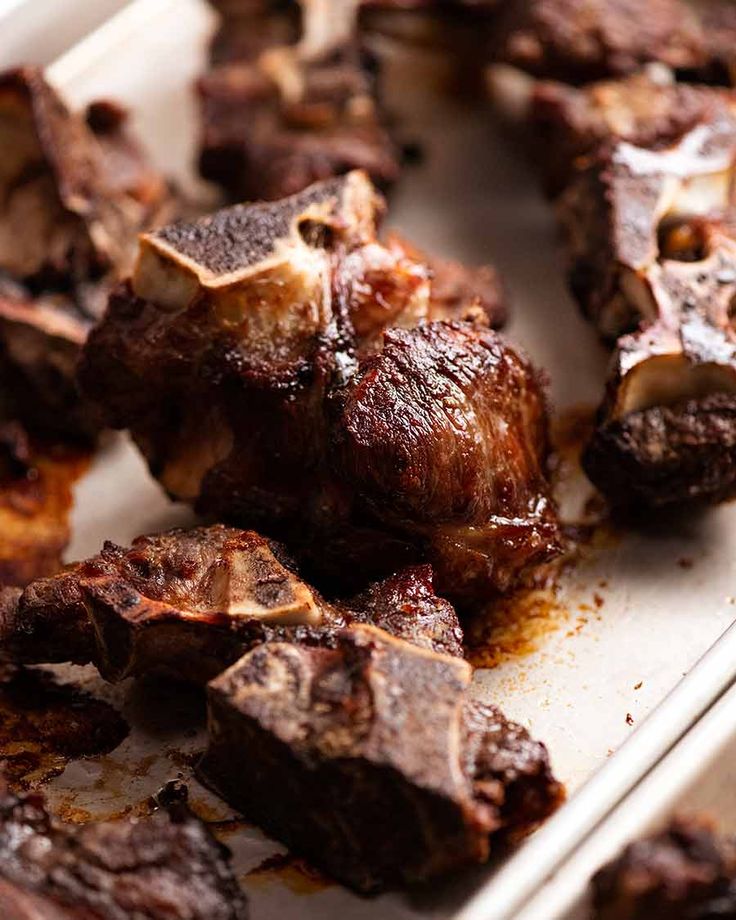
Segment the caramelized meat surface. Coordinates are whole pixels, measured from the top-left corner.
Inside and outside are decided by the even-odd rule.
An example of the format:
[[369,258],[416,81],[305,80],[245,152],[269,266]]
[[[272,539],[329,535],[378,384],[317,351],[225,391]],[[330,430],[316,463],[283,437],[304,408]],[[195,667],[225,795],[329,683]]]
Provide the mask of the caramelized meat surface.
[[682,0],[596,0],[507,0],[500,13],[495,42],[497,58],[538,76],[573,83],[581,83],[634,72],[647,62],[660,62],[674,69],[697,67],[705,58],[703,36],[696,16]]
[[55,447],[43,448],[33,444],[24,429],[16,422],[0,422],[0,585],[25,585],[33,579],[51,574],[60,568],[62,554],[69,540],[69,516],[72,506],[74,482],[85,472],[89,458],[83,453]]
[[[459,597],[508,587],[520,571],[557,551],[557,530],[546,482],[546,412],[542,387],[533,366],[488,328],[481,295],[463,304],[432,296],[431,266],[411,258],[395,239],[384,246],[375,236],[381,202],[362,173],[353,173],[272,205],[236,206],[190,225],[177,224],[144,238],[136,275],[112,298],[107,315],[88,340],[81,370],[81,384],[112,427],[129,427],[154,473],[172,495],[194,503],[201,513],[255,527],[288,540],[298,553],[337,582],[382,577],[407,564],[427,559],[438,571],[440,592]],[[449,321],[454,312],[473,321]]]
[[552,776],[545,748],[490,706],[473,701],[468,694],[471,672],[466,662],[417,648],[365,625],[342,631],[334,650],[271,642],[256,648],[208,686],[210,743],[200,769],[203,779],[227,800],[283,842],[344,883],[364,892],[428,879],[488,857],[491,838],[527,831],[554,810],[563,792]]
[[292,12],[241,9],[236,13],[225,9],[225,22],[213,45],[214,66],[199,82],[203,126],[200,165],[201,175],[223,186],[231,200],[274,200],[301,191],[312,183],[363,168],[378,186],[387,187],[397,178],[399,170],[398,152],[388,133],[379,107],[374,63],[358,45],[356,20],[359,3],[354,0],[341,0],[337,3],[304,2],[301,41],[291,40],[296,28]]
[[108,543],[99,554],[52,578],[33,582],[18,598],[8,599],[0,618],[0,644],[13,660],[26,663],[65,662],[94,663],[106,679],[116,681],[154,671],[164,671],[186,680],[204,683],[224,670],[255,645],[274,639],[298,643],[331,645],[336,629],[357,623],[369,623],[424,648],[462,657],[462,633],[453,606],[434,594],[431,569],[427,566],[412,567],[373,586],[351,601],[329,603],[299,577],[283,547],[254,533],[218,525],[137,538],[130,550]]
[[599,872],[593,880],[596,920],[697,920],[711,920],[732,916],[736,910],[736,849],[732,840],[717,837],[710,822],[699,818],[677,818],[663,831],[651,837],[630,844],[619,857]]
[[247,905],[229,866],[227,852],[183,805],[173,805],[154,813],[150,818],[93,823],[81,826],[63,824],[49,815],[39,795],[14,796],[0,784],[0,907],[4,916],[16,920],[120,920],[141,916],[154,920],[248,920]]
[[532,93],[529,115],[535,140],[533,147],[546,189],[551,196],[557,195],[596,154],[600,147],[622,140],[638,148],[664,149],[676,143],[687,133],[709,118],[714,108],[724,104],[733,105],[734,95],[714,93],[712,88],[674,82],[671,75],[649,72],[641,72],[620,79],[599,81],[582,88],[549,81],[536,83]]
[[160,176],[147,166],[141,151],[125,129],[125,112],[109,102],[90,106],[87,122],[80,114],[71,113],[37,68],[28,67],[0,73],[0,145],[4,152],[0,182],[0,389],[24,422],[43,434],[89,438],[97,431],[98,421],[80,401],[73,378],[80,350],[90,328],[103,311],[112,281],[132,267],[138,232],[171,215],[169,189]]

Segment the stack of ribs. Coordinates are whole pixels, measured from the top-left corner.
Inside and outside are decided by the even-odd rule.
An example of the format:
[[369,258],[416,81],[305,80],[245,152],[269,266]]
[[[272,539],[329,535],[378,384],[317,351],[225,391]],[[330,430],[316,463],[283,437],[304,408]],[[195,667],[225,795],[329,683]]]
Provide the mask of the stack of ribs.
[[619,81],[601,82],[581,89],[548,83],[537,87],[532,102],[532,119],[551,150],[548,189],[558,195],[558,208],[568,244],[570,287],[602,338],[614,346],[606,395],[598,415],[596,430],[583,458],[587,473],[613,504],[627,509],[726,499],[736,491],[736,334],[732,321],[736,292],[736,213],[734,209],[734,179],[736,175],[736,94],[731,90],[675,83],[657,74],[638,74]]
[[359,0],[303,0],[303,24],[295,4],[247,2],[217,4],[224,22],[212,45],[212,67],[199,83],[203,123],[200,162],[201,175],[221,185],[231,200],[274,200],[302,190],[314,182],[346,173],[352,169],[364,169],[380,187],[387,187],[399,176],[398,152],[386,128],[377,93],[374,63],[360,44],[356,30]]
[[50,816],[40,795],[12,795],[0,778],[0,913],[9,920],[121,920],[144,917],[154,920],[248,920],[247,904],[229,865],[228,854],[182,803],[167,803],[148,818],[93,823],[82,826],[63,824]]
[[328,602],[298,576],[282,547],[254,533],[216,526],[137,539],[129,551],[109,544],[100,555],[9,596],[0,605],[0,646],[17,662],[61,661],[94,662],[111,681],[160,670],[209,685],[209,746],[199,769],[200,777],[248,817],[339,880],[363,892],[424,880],[487,858],[492,842],[525,834],[559,805],[563,791],[552,775],[546,750],[492,706],[475,701],[470,693],[471,667],[460,658],[462,634],[453,607],[435,595],[428,566],[405,570],[348,601]]
[[114,279],[130,270],[138,233],[170,214],[170,193],[165,181],[147,165],[140,150],[125,128],[126,113],[110,101],[91,104],[85,116],[71,113],[37,68],[25,67],[0,74],[0,146],[4,152],[0,178],[0,390],[3,414],[17,417],[35,432],[65,439],[91,439],[99,426],[88,406],[79,400],[74,378],[77,360],[88,331],[103,311]]
[[599,872],[593,881],[596,920],[713,920],[736,916],[736,843],[733,839],[716,836],[711,822],[703,817],[675,818],[669,827],[651,837],[631,843],[619,857]]
[[282,539],[323,578],[345,588],[423,561],[431,561],[442,593],[463,601],[487,597],[491,590],[506,590],[526,571],[559,551],[559,529],[546,478],[547,412],[541,381],[532,364],[489,328],[498,319],[498,292],[493,273],[425,259],[395,237],[382,244],[375,235],[382,203],[364,173],[354,172],[277,203],[232,207],[193,223],[178,223],[143,237],[135,274],[113,296],[107,313],[88,339],[80,370],[82,389],[110,426],[129,429],[153,471],[170,494],[216,520],[243,524]]

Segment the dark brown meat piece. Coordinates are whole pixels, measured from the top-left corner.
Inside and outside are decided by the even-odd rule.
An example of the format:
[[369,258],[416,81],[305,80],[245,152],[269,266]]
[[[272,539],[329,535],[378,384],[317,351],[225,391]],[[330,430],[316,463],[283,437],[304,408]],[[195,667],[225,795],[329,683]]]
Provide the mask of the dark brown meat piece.
[[92,438],[99,422],[79,399],[74,379],[79,352],[91,325],[102,313],[113,280],[131,269],[138,233],[171,216],[169,189],[160,176],[147,166],[142,153],[125,129],[125,112],[111,103],[97,103],[90,108],[88,125],[82,116],[70,112],[37,68],[28,67],[0,73],[0,145],[4,152],[0,183],[0,388],[11,403],[11,411],[36,431],[54,436]]
[[586,313],[604,337],[616,343],[605,401],[599,413],[597,430],[582,462],[596,485],[618,506],[653,506],[728,497],[736,487],[733,410],[736,393],[736,338],[731,319],[736,291],[736,238],[733,214],[733,183],[736,172],[736,97],[728,91],[700,89],[703,110],[695,125],[670,143],[649,148],[618,140],[599,150],[569,186],[560,203],[571,255],[570,282]]
[[730,86],[736,85],[736,7],[731,0],[691,0],[692,9],[700,21],[703,34],[707,61],[704,67],[699,69],[697,73],[698,77],[712,83]]
[[507,0],[496,25],[495,56],[501,61],[512,64],[537,76],[573,83],[581,83],[634,72],[647,62],[660,62],[674,69],[696,67],[705,60],[703,38],[697,18],[681,0],[584,0]]
[[736,847],[731,839],[718,838],[710,821],[697,817],[675,819],[665,830],[648,838],[630,844],[619,857],[599,872],[593,880],[596,920],[715,920],[736,915]]
[[258,647],[208,686],[211,737],[199,773],[220,795],[287,845],[341,881],[363,892],[421,881],[488,858],[492,838],[528,832],[558,805],[563,791],[552,776],[545,748],[492,707],[472,701],[468,693],[472,669],[464,662],[413,647],[371,627],[358,626],[341,633],[336,649],[327,649],[271,643]]
[[709,118],[715,105],[733,104],[734,96],[715,93],[711,88],[674,82],[669,75],[642,72],[621,79],[596,82],[581,88],[553,82],[538,82],[532,91],[529,114],[534,139],[533,152],[544,179],[545,188],[551,196],[557,195],[595,155],[601,146],[622,140],[638,148],[663,149],[677,142],[700,123]]
[[0,645],[11,660],[28,664],[71,661],[78,664],[94,663],[106,679],[114,681],[162,670],[186,680],[204,683],[224,670],[255,645],[272,639],[327,645],[334,643],[334,630],[356,623],[369,623],[426,649],[462,656],[462,633],[453,606],[435,595],[429,566],[410,568],[378,584],[351,601],[329,603],[299,577],[283,547],[252,532],[215,525],[210,527],[137,538],[130,550],[108,543],[97,556],[71,567],[55,577],[34,582],[13,602],[8,600],[0,617]]
[[204,177],[222,185],[231,200],[275,200],[300,191],[314,182],[341,175],[353,169],[364,169],[378,186],[387,187],[399,176],[398,152],[389,135],[380,112],[373,63],[357,45],[357,1],[320,2],[304,1],[303,37],[298,43],[287,40],[295,25],[287,12],[241,12],[227,17],[213,47],[213,59],[219,62],[199,82],[203,129],[199,169]]
[[40,795],[13,796],[0,784],[0,912],[13,920],[127,920],[144,916],[150,920],[248,920],[247,904],[229,865],[227,852],[210,834],[204,825],[181,805],[172,805],[146,818],[94,823],[81,826],[63,824],[48,815]]
[[[143,238],[141,257],[132,284],[120,289],[86,347],[80,382],[112,427],[129,427],[155,474],[171,494],[194,503],[204,515],[248,525],[283,539],[335,581],[377,578],[424,559],[440,573],[439,591],[454,597],[506,588],[522,570],[557,551],[557,529],[545,479],[546,411],[542,387],[531,364],[488,328],[481,296],[450,310],[447,299],[433,300],[430,267],[409,257],[395,242],[384,246],[375,237],[380,203],[363,173],[353,173],[272,205],[236,206],[191,225],[176,225]],[[436,309],[447,318],[455,310],[474,322],[434,321]]]
[[70,537],[69,516],[72,505],[72,489],[75,482],[87,468],[88,458],[84,453],[56,447],[42,447],[33,443],[18,422],[0,422],[0,585],[25,585],[33,579],[51,574],[60,568],[62,554]]

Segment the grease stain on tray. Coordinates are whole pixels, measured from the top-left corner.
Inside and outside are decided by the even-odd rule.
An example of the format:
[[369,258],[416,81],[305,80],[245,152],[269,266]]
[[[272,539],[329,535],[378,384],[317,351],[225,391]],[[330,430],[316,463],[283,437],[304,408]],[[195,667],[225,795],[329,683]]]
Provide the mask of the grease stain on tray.
[[62,683],[46,670],[31,668],[15,669],[6,665],[0,677],[0,761],[3,773],[12,785],[22,788],[34,787],[62,773],[69,761],[108,753],[118,746],[128,734],[129,728],[122,716],[108,703],[98,699],[72,685]]
[[302,859],[287,852],[274,855],[266,859],[243,877],[248,887],[257,886],[267,886],[273,884],[283,884],[292,892],[301,895],[310,895],[334,886],[336,884]]

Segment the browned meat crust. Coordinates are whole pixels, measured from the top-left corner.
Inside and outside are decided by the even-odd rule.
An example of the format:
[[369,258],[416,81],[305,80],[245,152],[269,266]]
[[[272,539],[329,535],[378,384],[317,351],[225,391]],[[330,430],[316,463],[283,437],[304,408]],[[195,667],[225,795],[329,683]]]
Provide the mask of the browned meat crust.
[[705,818],[676,818],[665,830],[651,837],[630,844],[619,857],[599,872],[593,879],[596,920],[712,920],[733,916],[736,911],[736,849],[732,840],[716,836],[712,823]]
[[333,644],[335,630],[354,623],[370,623],[421,647],[462,657],[462,633],[453,606],[434,594],[431,569],[426,565],[409,569],[373,586],[352,601],[329,603],[299,577],[283,547],[254,533],[218,525],[138,538],[128,550],[108,542],[99,555],[71,567],[55,577],[34,582],[19,596],[0,607],[0,645],[13,660],[28,664],[54,662],[94,663],[106,679],[113,681],[162,670],[182,679],[204,683],[224,670],[255,645],[273,639],[319,645]]
[[497,58],[538,76],[573,83],[581,83],[632,72],[649,62],[659,61],[675,69],[695,67],[705,60],[703,38],[697,18],[682,0],[587,0],[508,0],[500,13],[495,42]]
[[672,405],[658,406],[632,413],[619,419],[603,420],[596,430],[583,455],[583,463],[586,473],[617,507],[634,511],[644,505],[649,508],[693,501],[721,501],[736,495],[736,394],[715,393],[700,399],[685,400]]
[[[395,240],[384,246],[375,238],[380,203],[363,174],[353,173],[272,205],[236,206],[191,225],[177,225],[145,238],[135,279],[115,294],[105,319],[88,340],[81,371],[83,389],[113,427],[129,427],[154,472],[172,495],[195,503],[200,512],[274,533],[334,580],[379,578],[403,566],[426,558],[438,571],[440,592],[459,598],[505,588],[526,568],[557,552],[557,526],[545,479],[546,407],[539,379],[529,362],[488,328],[481,296],[463,305],[457,296],[433,298],[430,266],[411,259]],[[474,322],[446,322],[454,311]]]
[[733,105],[734,95],[713,93],[712,88],[673,82],[670,77],[642,72],[621,79],[596,82],[580,88],[554,82],[538,82],[533,89],[529,114],[534,138],[533,153],[543,176],[547,192],[553,197],[562,191],[603,145],[622,140],[640,148],[661,149],[668,147],[710,116],[714,106],[724,102]]
[[736,84],[736,6],[729,0],[693,0],[692,7],[700,22],[704,38],[707,61],[706,65],[698,71],[698,77],[713,83],[732,86]]
[[247,905],[229,866],[227,850],[215,841],[202,823],[179,804],[158,811],[148,818],[94,823],[81,826],[63,824],[48,815],[42,798],[38,795],[14,796],[0,785],[0,912],[13,920],[119,920],[145,916],[151,920],[248,920]]
[[80,401],[73,378],[80,349],[90,327],[103,311],[108,292],[118,274],[130,271],[138,232],[171,215],[169,188],[159,175],[148,166],[136,142],[131,139],[125,127],[126,112],[111,103],[97,103],[90,107],[87,120],[70,112],[37,68],[26,67],[0,73],[0,144],[5,152],[0,184],[0,387],[14,414],[43,435],[91,438],[98,430],[98,419]]
[[69,516],[72,505],[72,487],[87,468],[88,455],[60,448],[41,448],[32,444],[23,428],[16,422],[0,423],[0,585],[25,585],[33,579],[51,574],[59,569],[63,552],[69,540]]
[[488,858],[491,838],[527,831],[557,807],[563,792],[551,773],[545,748],[493,708],[471,700],[468,694],[471,672],[467,663],[412,647],[368,626],[357,626],[340,634],[336,649],[325,649],[274,643],[260,646],[209,685],[210,741],[200,772],[208,784],[273,835],[341,881],[361,891],[421,881]]
[[299,192],[314,182],[341,175],[353,169],[364,169],[378,186],[386,188],[399,177],[398,151],[388,133],[377,95],[375,61],[357,44],[357,4],[344,0],[332,7],[323,3],[304,3],[303,38],[295,42],[298,21],[290,10],[225,9],[226,17],[212,48],[213,68],[198,81],[202,112],[201,174],[222,186],[231,200],[274,200]]

